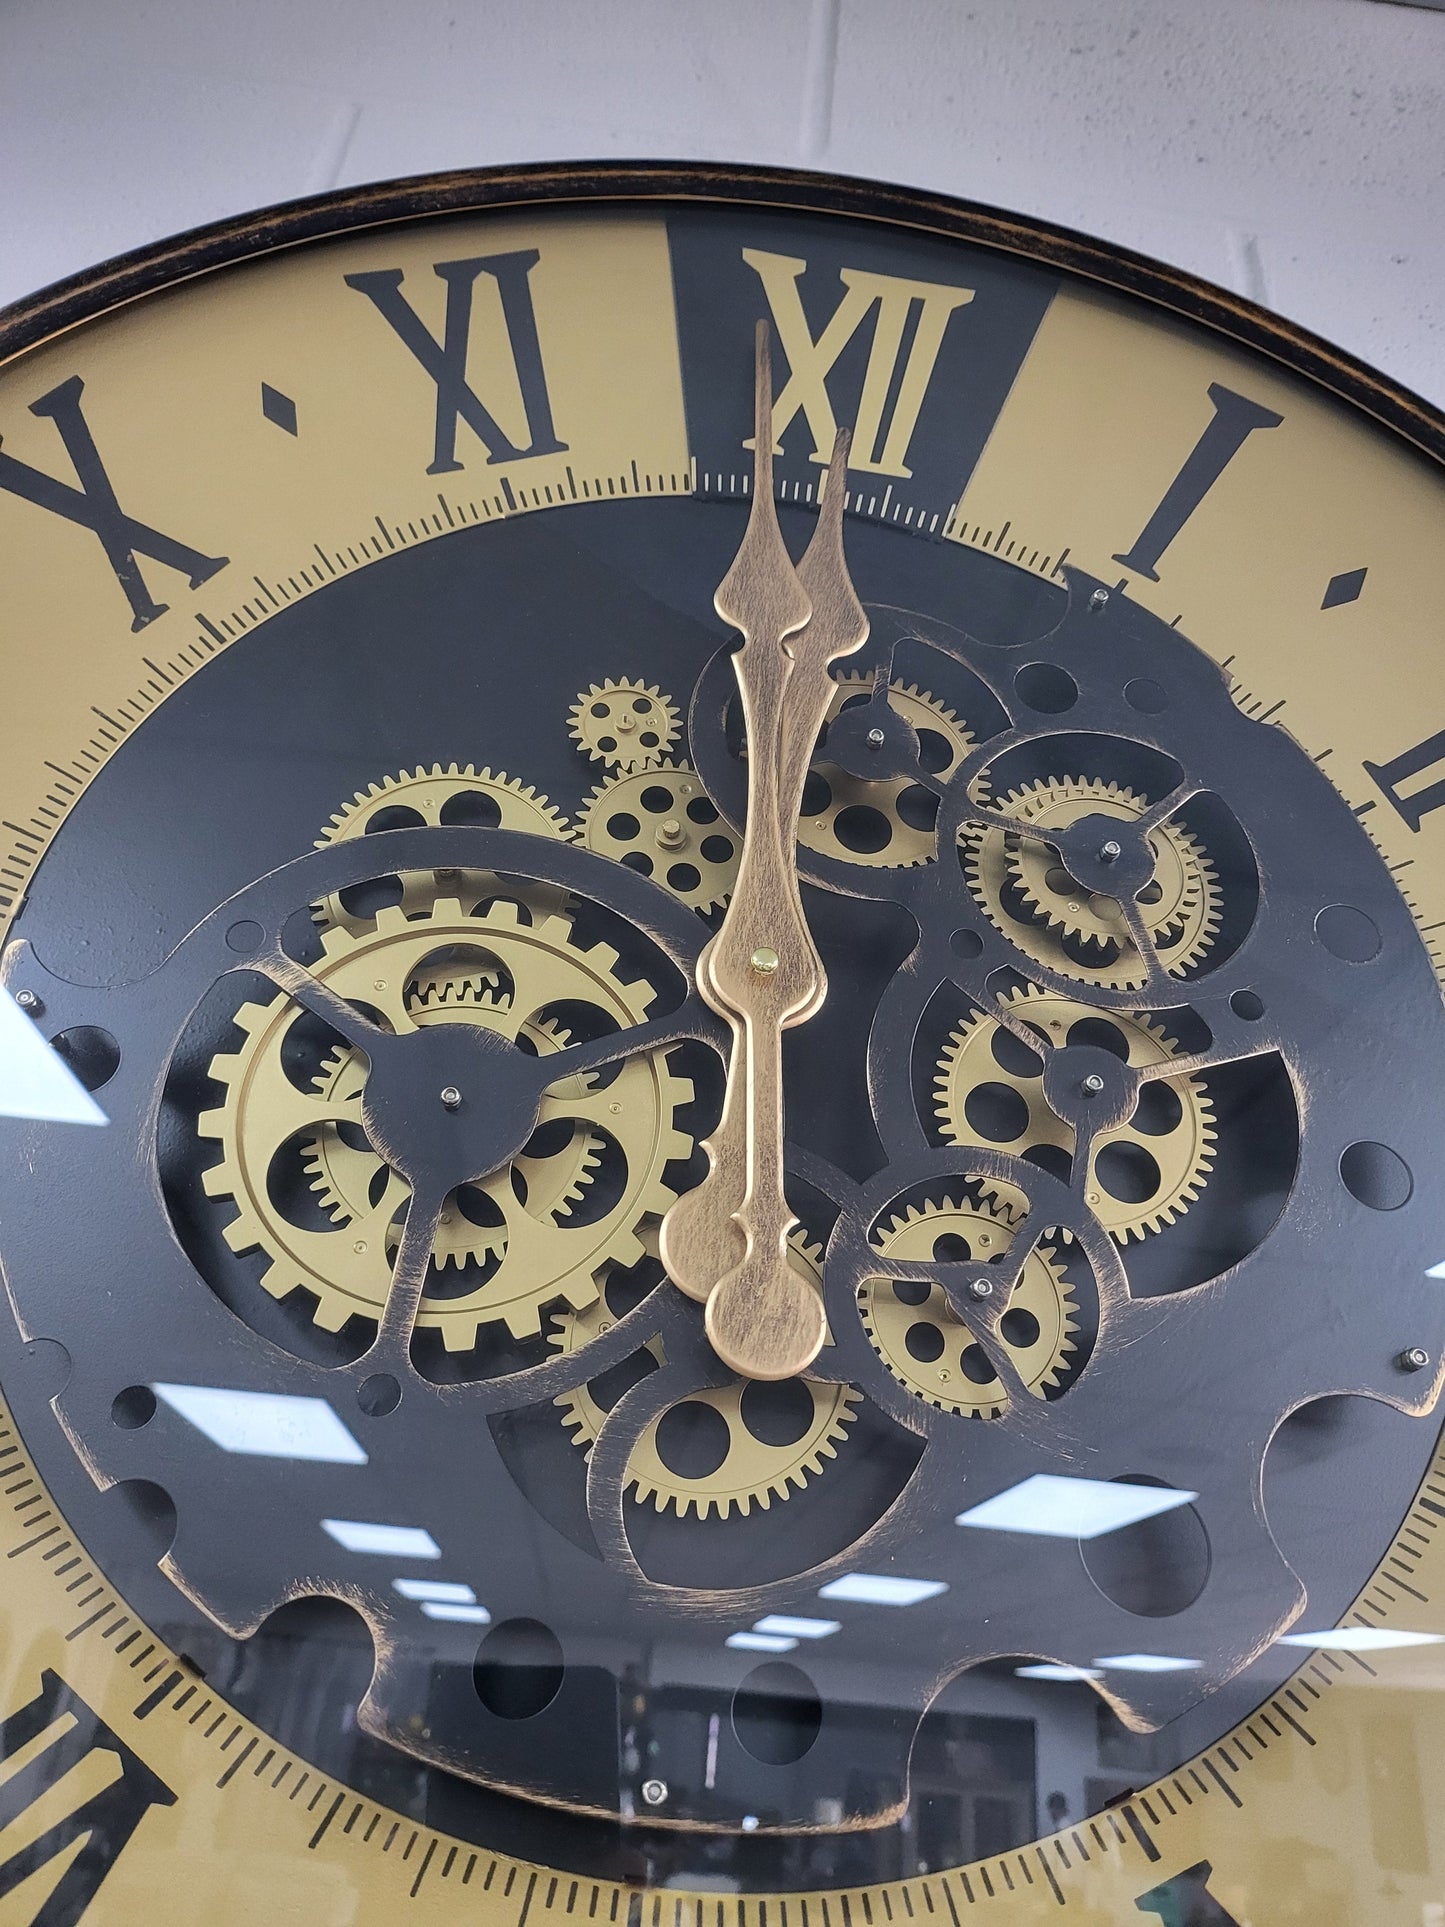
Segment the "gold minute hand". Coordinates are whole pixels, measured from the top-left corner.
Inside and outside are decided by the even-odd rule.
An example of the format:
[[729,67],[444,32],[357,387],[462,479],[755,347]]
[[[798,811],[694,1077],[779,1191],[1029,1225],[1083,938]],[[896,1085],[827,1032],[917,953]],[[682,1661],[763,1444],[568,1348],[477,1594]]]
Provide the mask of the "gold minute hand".
[[[746,1239],[737,1217],[747,1192],[749,1038],[744,1016],[746,993],[757,976],[750,959],[758,949],[765,964],[772,954],[762,938],[738,932],[749,902],[744,877],[758,873],[757,826],[776,816],[783,695],[794,666],[783,641],[808,621],[812,606],[796,575],[778,529],[772,490],[771,377],[766,325],[759,324],[756,347],[754,469],[751,511],[743,542],[714,599],[720,615],[743,633],[743,643],[733,658],[744,714],[748,748],[748,825],[739,875],[722,927],[698,961],[698,986],[706,1001],[729,1021],[733,1034],[723,1114],[706,1145],[710,1169],[699,1184],[676,1201],[663,1220],[660,1237],[661,1258],[672,1281],[687,1294],[705,1303],[719,1279],[746,1255]],[[724,939],[744,961],[745,995],[728,994],[732,973],[725,968],[723,985],[713,975],[714,956]]]
[[[707,1327],[715,1349],[735,1369],[755,1378],[789,1377],[810,1363],[823,1343],[825,1325],[818,1295],[788,1260],[787,1239],[796,1222],[784,1198],[781,1033],[817,1013],[827,984],[801,905],[795,865],[795,830],[808,763],[832,691],[829,664],[862,645],[869,627],[846,574],[841,535],[848,441],[840,434],[830,470],[826,504],[802,567],[794,575],[778,534],[771,485],[771,410],[765,337],[760,330],[753,511],[743,547],[717,598],[718,608],[747,638],[734,660],[743,701],[749,748],[749,806],[743,859],[728,916],[699,966],[702,992],[733,1024],[734,1040],[723,1119],[707,1146],[712,1164],[705,1180],[675,1205],[663,1225],[663,1260],[679,1287],[708,1302]],[[784,566],[812,608],[801,632],[759,624],[759,611],[781,609]]]

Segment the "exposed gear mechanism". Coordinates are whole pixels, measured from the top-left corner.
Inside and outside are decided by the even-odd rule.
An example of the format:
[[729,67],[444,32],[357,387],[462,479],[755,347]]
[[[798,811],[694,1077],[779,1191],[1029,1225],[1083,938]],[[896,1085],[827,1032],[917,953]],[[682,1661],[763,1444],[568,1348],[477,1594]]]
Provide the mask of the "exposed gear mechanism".
[[[877,867],[904,867],[924,863],[934,856],[936,802],[931,792],[905,778],[872,781],[853,777],[828,761],[826,735],[805,786],[798,836],[802,846],[847,862]],[[917,732],[924,769],[941,780],[950,775],[973,743],[970,731],[945,703],[908,683],[892,682],[887,701]],[[853,672],[838,677],[824,723],[831,723],[843,710],[869,700],[874,682],[868,674]]]
[[608,856],[659,882],[695,910],[705,912],[722,906],[733,889],[742,843],[730,825],[721,819],[694,770],[686,763],[665,762],[606,778],[582,805],[576,832],[577,840],[595,853]]
[[[739,1378],[722,1387],[696,1392],[653,1422],[638,1441],[627,1466],[628,1491],[637,1499],[686,1517],[693,1509],[701,1519],[769,1507],[773,1498],[786,1499],[834,1456],[861,1396],[849,1386],[801,1379],[770,1387]],[[716,1434],[715,1467],[694,1477],[672,1469],[659,1450],[659,1431],[677,1415],[685,1425],[692,1406],[717,1416],[695,1415]],[[610,1328],[614,1318],[604,1295],[586,1309],[559,1314],[554,1327],[553,1346],[564,1353],[574,1352]],[[589,1451],[607,1415],[590,1383],[555,1400],[576,1443]],[[820,1288],[821,1249],[796,1232],[791,1241],[796,1267]],[[648,1348],[658,1363],[664,1362],[661,1342],[655,1339]]]
[[[1119,901],[1083,890],[1070,876],[1046,841],[1020,838],[975,822],[964,830],[964,866],[969,885],[992,922],[1036,962],[1109,989],[1139,987],[1147,981],[1147,964],[1130,938]],[[1204,958],[1220,926],[1221,892],[1216,869],[1198,839],[1177,820],[1168,819],[1150,833],[1155,873],[1137,898],[1159,956],[1171,974],[1183,974]],[[1150,807],[1149,799],[1116,784],[1097,779],[1067,778],[1033,782],[1000,799],[998,811],[1048,830],[1064,830],[1088,815],[1136,822]]]
[[[453,764],[409,771],[375,782],[335,813],[317,841],[316,848],[388,829],[468,825],[512,830],[564,839],[570,834],[566,818],[540,793],[502,772]],[[408,914],[427,909],[440,897],[455,898],[470,909],[498,894],[498,879],[486,872],[451,870],[401,874],[400,908]],[[322,929],[341,926],[354,934],[370,925],[374,912],[351,909],[333,894],[313,905],[313,918]],[[506,892],[539,916],[562,910],[565,893],[541,885],[508,885]]]
[[[1094,1145],[1094,1168],[1084,1200],[1119,1243],[1141,1237],[1176,1219],[1199,1194],[1214,1158],[1213,1108],[1203,1083],[1193,1076],[1152,1079],[1143,1086],[1135,1116],[1115,1130],[1102,1132]],[[951,1142],[1007,1151],[1064,1174],[1074,1148],[1071,1130],[1046,1103],[1043,1085],[1043,1048],[1036,1054],[995,1018],[980,1011],[956,1028],[941,1058],[936,1081],[937,1116],[944,1136]],[[1148,1018],[1116,1011],[1100,1012],[1085,1004],[1028,985],[1006,1000],[1028,1026],[1055,1045],[1088,1042],[1108,1049],[1133,1066],[1166,1064],[1177,1052],[1162,1029]]]
[[[871,1342],[891,1371],[911,1392],[946,1411],[979,1418],[994,1417],[1006,1409],[1006,1393],[986,1354],[964,1322],[955,1315],[943,1287],[936,1282],[869,1279],[858,1288],[860,1315]],[[992,1262],[1006,1253],[1021,1213],[1005,1201],[984,1194],[945,1198],[910,1207],[879,1230],[872,1239],[880,1253],[892,1259]],[[1064,1377],[1074,1345],[1075,1301],[1060,1265],[1046,1250],[1034,1246],[999,1327],[1024,1385],[1041,1397]]]
[[[458,1352],[473,1349],[483,1326],[499,1320],[518,1338],[540,1333],[542,1308],[558,1302],[582,1309],[598,1298],[597,1276],[610,1263],[631,1264],[645,1252],[638,1232],[673,1200],[663,1167],[692,1148],[674,1119],[693,1091],[657,1053],[626,1059],[611,1076],[569,1077],[547,1091],[535,1135],[513,1163],[448,1196],[418,1319]],[[260,1249],[269,1261],[261,1282],[278,1300],[299,1289],[314,1299],[313,1321],[339,1330],[352,1315],[377,1320],[384,1306],[409,1189],[370,1145],[361,1126],[366,1059],[345,1045],[330,1051],[304,1089],[288,1073],[287,1039],[303,1013],[284,992],[268,1003],[244,1004],[234,1020],[246,1037],[239,1051],[214,1057],[209,1075],[225,1086],[224,1102],[199,1118],[199,1135],[220,1141],[224,1155],[202,1180],[210,1197],[234,1199],[240,1213],[223,1234],[236,1253]],[[565,916],[527,923],[514,903],[500,899],[476,917],[444,899],[416,918],[388,907],[360,934],[333,927],[313,973],[339,996],[378,1013],[398,1034],[447,1021],[478,1025],[540,1055],[564,1048],[572,1033],[550,1011],[589,1012],[598,1033],[642,1023],[653,999],[649,985],[624,981],[609,946],[580,947]],[[291,1144],[332,1225],[320,1230],[276,1185],[277,1154]],[[604,1210],[585,1210],[587,1184],[606,1160],[623,1166]]]
[[623,773],[663,761],[680,739],[680,718],[675,702],[657,687],[632,680],[609,679],[582,692],[569,713],[569,732],[577,746],[591,760]]

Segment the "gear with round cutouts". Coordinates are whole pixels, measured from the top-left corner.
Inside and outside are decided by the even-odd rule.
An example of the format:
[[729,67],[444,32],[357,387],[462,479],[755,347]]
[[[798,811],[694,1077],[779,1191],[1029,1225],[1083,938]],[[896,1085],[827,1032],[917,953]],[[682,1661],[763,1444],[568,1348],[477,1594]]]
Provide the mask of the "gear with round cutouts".
[[[1163,1029],[1149,1018],[1112,1010],[1104,1012],[1063,996],[1028,985],[1003,999],[1012,1014],[1041,1038],[1036,1052],[995,1017],[981,1011],[960,1023],[941,1056],[936,1079],[936,1112],[943,1136],[952,1143],[1006,1152],[1065,1175],[1074,1149],[1073,1132],[1047,1103],[1044,1093],[1044,1056],[1050,1044],[1085,1043],[1109,1050],[1133,1067],[1165,1065],[1178,1053]],[[1119,1244],[1172,1223],[1198,1197],[1214,1160],[1214,1110],[1202,1081],[1186,1074],[1144,1081],[1133,1118],[1097,1136],[1085,1202]]]
[[[512,1163],[513,1183],[532,1218],[565,1223],[583,1196],[602,1158],[603,1140],[578,1123],[567,1136],[534,1152],[524,1150]],[[327,1124],[301,1153],[319,1204],[335,1224],[347,1225],[367,1218],[382,1163],[366,1141]],[[442,1212],[433,1246],[434,1266],[485,1265],[500,1258],[506,1247],[505,1224],[481,1191],[467,1185],[452,1194]],[[486,1029],[488,1013],[495,1008],[495,978],[432,979],[407,1000],[418,1026],[439,1022],[479,1023]],[[328,1053],[311,1087],[319,1094],[347,1103],[358,1101],[365,1078],[365,1059],[344,1045]],[[560,1051],[573,1041],[564,1026],[546,1017],[526,1020],[515,1040],[541,1057]],[[388,1263],[393,1262],[401,1225],[395,1219],[385,1232]],[[559,1093],[585,1094],[585,1080],[573,1078],[558,1087]]]
[[[1006,1410],[1007,1394],[988,1357],[937,1281],[865,1279],[858,1288],[859,1313],[868,1337],[892,1373],[916,1396],[959,1416],[991,1418]],[[976,1196],[945,1197],[909,1207],[875,1232],[872,1241],[881,1255],[893,1260],[993,1263],[1005,1255],[1022,1212],[1002,1199],[979,1192]],[[1040,1397],[1063,1380],[1074,1348],[1075,1301],[1060,1265],[1046,1250],[1033,1247],[999,1325],[999,1334],[1026,1389]]]
[[[826,726],[845,710],[870,700],[874,679],[865,673],[849,672],[837,678],[825,719],[825,730],[805,785],[797,839],[806,848],[846,862],[874,867],[905,867],[924,863],[934,857],[937,800],[933,791],[904,777],[875,780],[856,778],[828,761]],[[973,744],[971,732],[944,702],[910,684],[891,682],[887,702],[916,731],[924,770],[941,783],[949,777]]]
[[[799,1490],[834,1457],[861,1396],[851,1386],[799,1378],[771,1385],[736,1377],[724,1386],[697,1391],[651,1422],[634,1447],[627,1466],[627,1489],[635,1499],[684,1516],[695,1510],[699,1518],[745,1514]],[[560,1353],[573,1353],[611,1328],[616,1318],[604,1294],[586,1309],[562,1313],[554,1324],[553,1345]],[[555,1399],[575,1442],[589,1452],[607,1416],[594,1381]],[[691,1478],[666,1463],[664,1427],[690,1428],[695,1448],[712,1449],[716,1464]],[[790,1241],[795,1267],[820,1289],[822,1250],[796,1231]],[[662,1341],[655,1338],[646,1348],[658,1364],[665,1362]]]
[[695,771],[686,763],[664,762],[606,778],[582,804],[575,839],[595,853],[612,858],[653,879],[700,913],[725,905],[735,881],[742,841],[709,799]]
[[569,714],[568,730],[576,745],[589,759],[616,771],[625,772],[664,761],[680,738],[680,718],[675,702],[657,687],[634,680],[610,678],[581,692]]
[[[372,784],[334,814],[316,842],[318,849],[340,841],[406,828],[471,826],[504,829],[563,839],[570,834],[566,818],[544,795],[503,772],[449,764],[403,772]],[[471,909],[501,894],[524,903],[535,916],[559,913],[565,905],[565,892],[539,885],[503,884],[487,871],[453,870],[401,873],[398,905],[407,915],[430,907],[439,897],[454,898]],[[350,908],[343,897],[359,905],[365,895],[349,891],[324,897],[311,907],[314,921],[323,929],[340,926],[354,933],[370,925],[375,909]]]
[[[547,1305],[589,1306],[598,1298],[597,1278],[610,1264],[632,1264],[645,1253],[639,1233],[673,1201],[664,1167],[692,1149],[675,1118],[694,1093],[659,1051],[626,1058],[611,1073],[566,1077],[545,1093],[535,1134],[516,1160],[449,1195],[416,1322],[455,1351],[473,1350],[484,1326],[501,1321],[515,1339],[539,1334]],[[283,992],[268,1003],[246,1003],[235,1015],[243,1045],[213,1058],[208,1074],[225,1088],[223,1102],[198,1120],[199,1135],[220,1142],[224,1155],[203,1177],[206,1192],[239,1206],[223,1236],[237,1254],[259,1248],[268,1261],[260,1282],[278,1300],[304,1291],[318,1326],[337,1331],[352,1317],[379,1320],[390,1289],[392,1259],[409,1190],[364,1136],[362,1102],[367,1070],[365,1054],[342,1045],[303,1087],[288,1068],[288,1038],[305,1013]],[[521,1049],[542,1055],[564,1048],[579,1024],[586,1035],[631,1029],[644,1021],[655,995],[647,983],[626,981],[610,946],[579,944],[566,916],[531,922],[505,898],[476,916],[443,899],[413,918],[390,906],[360,933],[330,928],[312,973],[329,991],[377,1016],[398,1035],[452,1020],[494,1031]],[[303,1170],[322,1196],[305,1220],[273,1181],[280,1151],[294,1141]],[[604,1209],[588,1212],[587,1182],[609,1165],[614,1175]]]
[[[1068,873],[1042,834],[1066,829],[1087,816],[1134,823],[1150,809],[1150,800],[1116,783],[1084,778],[1049,779],[1025,785],[997,802],[999,813],[1038,827],[1039,838],[1026,838],[974,821],[963,832],[965,874],[972,892],[995,926],[1038,964],[1107,988],[1140,988],[1148,979],[1147,965],[1131,938],[1118,900],[1082,889]],[[1197,837],[1172,817],[1149,832],[1155,872],[1136,900],[1162,963],[1173,975],[1185,974],[1205,957],[1221,925],[1222,895],[1216,868]]]

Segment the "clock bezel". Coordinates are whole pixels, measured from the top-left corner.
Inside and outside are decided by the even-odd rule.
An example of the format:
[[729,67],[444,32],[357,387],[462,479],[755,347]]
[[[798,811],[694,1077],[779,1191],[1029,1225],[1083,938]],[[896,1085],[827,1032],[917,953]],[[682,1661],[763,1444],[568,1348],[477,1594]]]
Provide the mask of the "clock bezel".
[[294,200],[203,226],[130,252],[63,279],[0,311],[0,364],[123,305],[193,278],[293,247],[416,220],[547,206],[708,202],[868,220],[990,249],[1055,269],[1170,313],[1273,360],[1362,413],[1433,461],[1445,467],[1445,412],[1361,359],[1246,298],[1121,246],[1041,219],[923,190],[810,171],[724,163],[620,160],[528,164],[409,177]]

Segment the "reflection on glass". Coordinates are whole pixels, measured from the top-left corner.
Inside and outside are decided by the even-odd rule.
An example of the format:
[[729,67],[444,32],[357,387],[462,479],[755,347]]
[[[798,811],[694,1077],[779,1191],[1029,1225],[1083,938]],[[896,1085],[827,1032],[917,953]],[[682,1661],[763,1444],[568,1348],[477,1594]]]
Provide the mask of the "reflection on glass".
[[348,1551],[400,1558],[435,1559],[441,1557],[441,1549],[429,1533],[422,1528],[327,1518],[320,1521],[324,1531]]
[[1401,1629],[1358,1626],[1347,1626],[1314,1632],[1293,1632],[1280,1638],[1277,1644],[1317,1650],[1338,1650],[1358,1653],[1433,1644],[1445,1642],[1445,1635],[1410,1631]]
[[956,1516],[957,1525],[1072,1539],[1092,1539],[1150,1518],[1197,1499],[1198,1493],[1166,1487],[1037,1474]]
[[107,1116],[60,1055],[49,1044],[33,1020],[22,1011],[8,991],[0,988],[0,1115],[64,1123],[107,1124]]
[[1166,1673],[1198,1669],[1202,1662],[1191,1658],[1151,1653],[1127,1653],[1098,1658],[1095,1663],[1100,1668],[1139,1673]]
[[934,1597],[948,1590],[946,1582],[884,1575],[854,1573],[844,1575],[821,1588],[818,1596],[830,1600],[866,1604],[908,1606]]
[[754,1623],[753,1632],[802,1639],[821,1639],[839,1631],[842,1623],[835,1620],[778,1614],[770,1614]]
[[365,1466],[368,1456],[324,1399],[318,1398],[156,1382],[151,1388],[155,1395],[226,1452],[256,1456]]
[[476,1595],[470,1586],[459,1582],[401,1577],[393,1580],[393,1590],[402,1597],[414,1601],[469,1605],[476,1604]]
[[1043,1662],[1015,1668],[1015,1676],[1020,1678],[1057,1681],[1093,1680],[1102,1677],[1100,1671],[1063,1664]]

